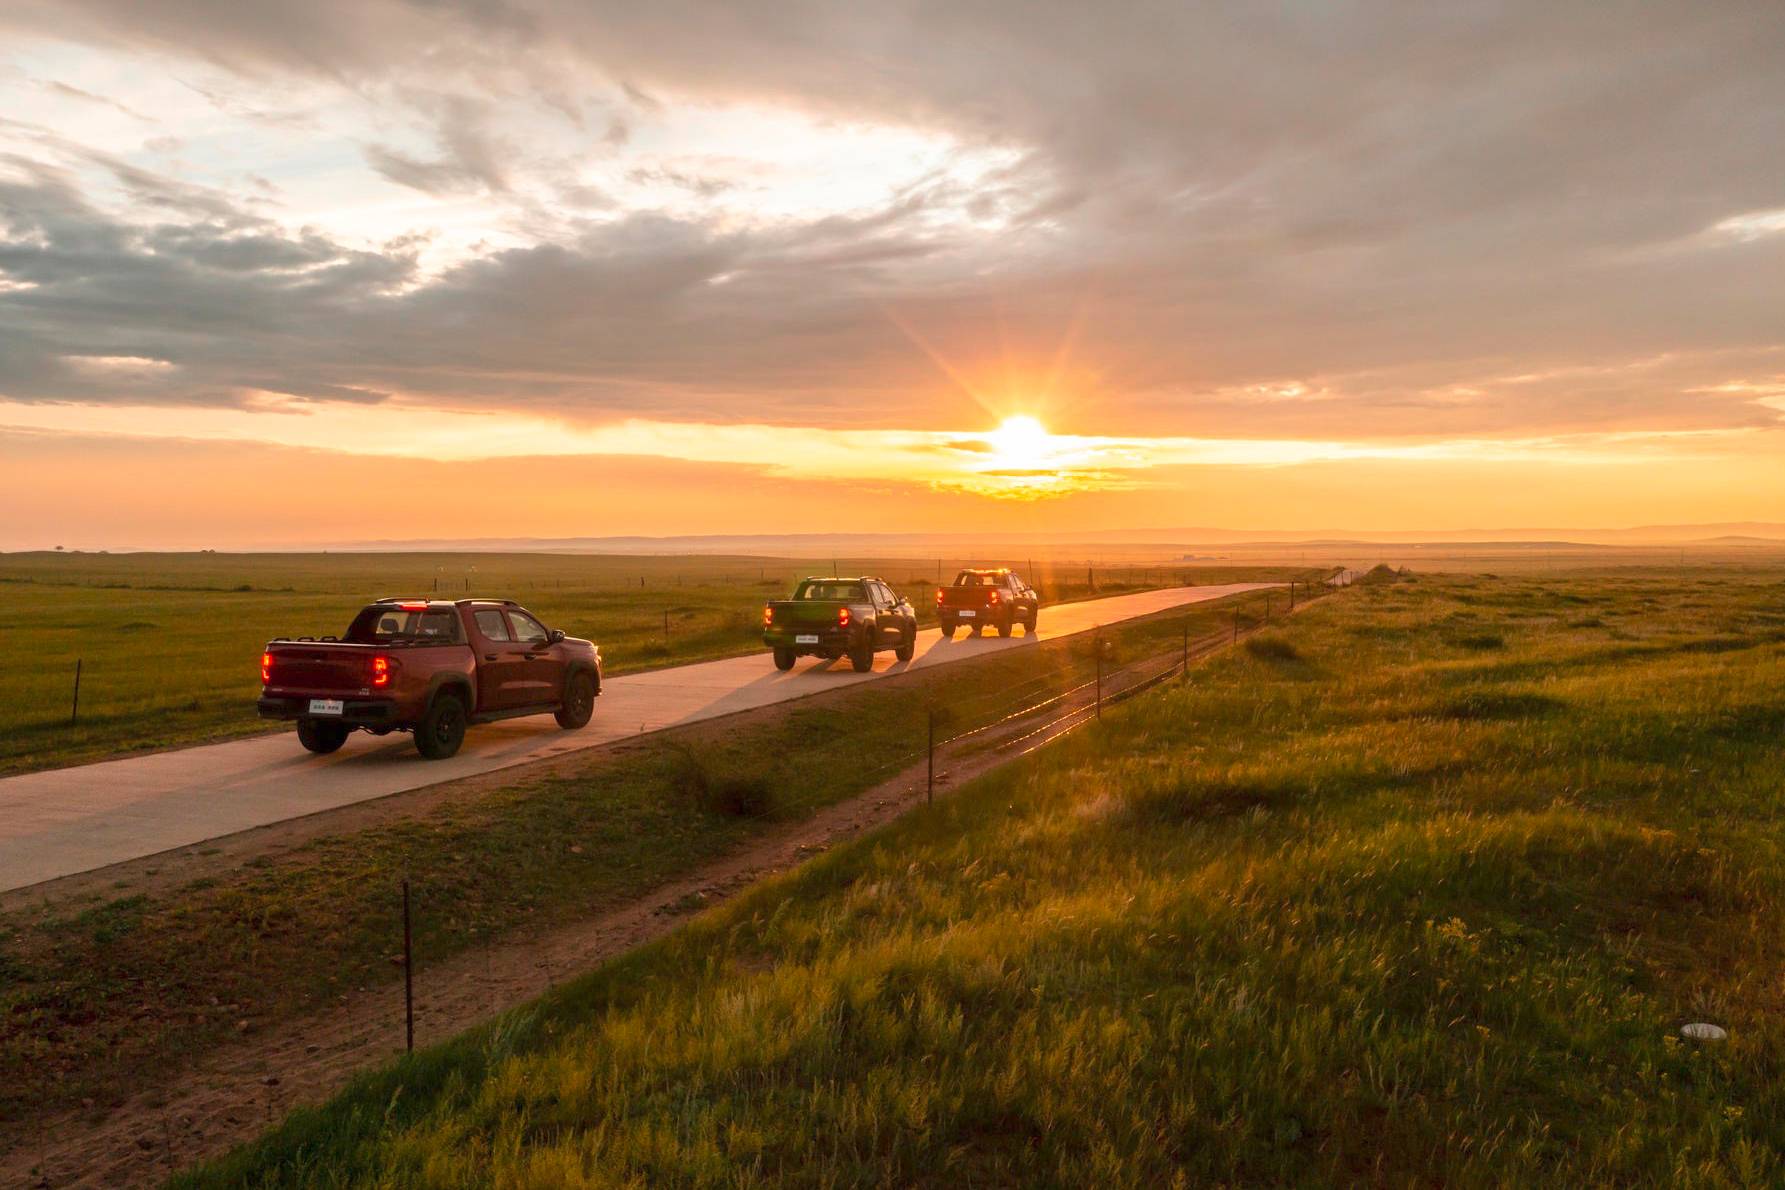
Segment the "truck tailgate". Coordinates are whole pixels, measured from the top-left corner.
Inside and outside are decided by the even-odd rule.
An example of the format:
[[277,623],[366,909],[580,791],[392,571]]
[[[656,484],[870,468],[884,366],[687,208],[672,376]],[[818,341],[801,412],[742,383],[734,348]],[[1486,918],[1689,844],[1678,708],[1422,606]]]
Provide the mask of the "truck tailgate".
[[379,651],[375,646],[330,642],[273,644],[267,648],[272,663],[266,686],[317,691],[355,692],[366,688],[369,682],[371,657]]
[[839,617],[839,609],[847,605],[839,602],[811,600],[773,601],[770,605],[773,612],[773,623],[776,627],[795,628],[837,627]]

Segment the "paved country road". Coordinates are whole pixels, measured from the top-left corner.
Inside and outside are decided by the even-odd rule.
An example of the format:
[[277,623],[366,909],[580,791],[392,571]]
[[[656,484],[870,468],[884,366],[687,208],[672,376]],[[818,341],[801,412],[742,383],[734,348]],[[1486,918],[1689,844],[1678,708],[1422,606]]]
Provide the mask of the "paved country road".
[[905,671],[958,661],[1088,631],[1095,627],[1276,585],[1233,584],[1158,590],[1043,608],[1038,636],[943,638],[935,628],[919,634],[916,658],[907,665],[879,653],[873,673],[855,674],[845,661],[803,660],[788,674],[776,671],[767,652],[613,678],[606,682],[591,723],[579,732],[563,732],[548,715],[472,726],[458,755],[442,762],[422,759],[405,733],[380,738],[355,732],[340,752],[322,758],[304,752],[289,732],[0,779],[0,891],[11,890],[334,808],[608,743],[644,732],[752,709]]

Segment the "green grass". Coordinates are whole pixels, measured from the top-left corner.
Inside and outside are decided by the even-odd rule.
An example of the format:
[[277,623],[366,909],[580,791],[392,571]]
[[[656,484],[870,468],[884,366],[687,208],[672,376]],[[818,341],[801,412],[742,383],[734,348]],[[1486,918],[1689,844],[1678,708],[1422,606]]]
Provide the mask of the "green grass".
[[[760,651],[762,602],[785,594],[799,577],[831,566],[831,561],[728,557],[646,557],[528,554],[115,555],[111,554],[0,554],[0,635],[13,645],[0,653],[0,774],[89,761],[123,753],[274,730],[254,715],[260,648],[272,636],[336,634],[372,598],[399,594],[488,595],[517,598],[551,625],[599,643],[609,674]],[[1210,583],[1309,575],[1307,570],[1279,567],[1124,568],[1099,574],[1043,563],[1039,583],[1050,602],[1102,594],[1182,582]],[[836,558],[845,573],[881,573],[911,597],[925,621],[933,620],[934,560]],[[82,666],[79,715],[73,713],[76,661]],[[960,562],[940,563],[949,576]]]
[[[1100,724],[797,871],[477,1031],[366,1077],[321,1109],[297,1113],[261,1142],[179,1181],[187,1186],[947,1185],[1760,1185],[1785,1181],[1785,987],[1779,979],[1785,846],[1779,775],[1785,756],[1785,577],[1777,572],[1418,581],[1376,585],[1318,604],[1275,632],[1296,651],[1233,649],[1176,685],[1107,712]],[[1701,1047],[1678,1038],[1693,1019],[1727,1026],[1729,1042]],[[1503,643],[1485,650],[1452,636],[1460,620]]]
[[[910,763],[925,739],[927,710],[938,706],[959,731],[1086,680],[1094,667],[1090,637],[1078,637],[897,677],[661,736],[577,762],[566,776],[513,775],[504,789],[428,809],[424,815],[318,839],[202,878],[148,892],[122,885],[79,902],[23,907],[0,916],[0,1134],[82,1098],[109,1100],[236,1034],[320,1009],[345,991],[400,978],[389,957],[399,949],[399,880],[411,879],[416,907],[416,954],[419,969],[517,932],[567,924],[614,907],[747,843],[777,822],[800,818],[887,778]],[[1257,608],[1257,595],[1123,624],[1105,634],[1117,659],[1142,660],[1174,649],[1186,626],[1197,637],[1222,629],[1236,606]]]

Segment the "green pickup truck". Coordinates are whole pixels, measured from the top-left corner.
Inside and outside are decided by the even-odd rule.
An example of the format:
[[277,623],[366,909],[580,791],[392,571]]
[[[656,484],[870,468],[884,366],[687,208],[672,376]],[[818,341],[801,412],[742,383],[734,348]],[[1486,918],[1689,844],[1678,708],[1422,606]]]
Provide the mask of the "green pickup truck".
[[871,671],[875,652],[892,648],[900,662],[909,662],[914,656],[918,626],[914,607],[881,580],[871,577],[847,578],[810,577],[802,581],[789,599],[768,602],[764,610],[764,642],[773,652],[776,669],[790,671],[798,656],[815,655],[831,659],[848,657],[856,673]]

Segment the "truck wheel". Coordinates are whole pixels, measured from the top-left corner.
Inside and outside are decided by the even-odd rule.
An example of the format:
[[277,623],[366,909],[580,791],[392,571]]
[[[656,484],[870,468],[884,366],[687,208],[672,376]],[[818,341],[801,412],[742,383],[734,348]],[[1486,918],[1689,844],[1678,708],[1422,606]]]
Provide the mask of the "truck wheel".
[[349,727],[343,723],[322,721],[311,719],[298,719],[297,734],[301,744],[307,750],[316,754],[330,754],[342,747],[349,733]]
[[1031,636],[1035,634],[1037,629],[1038,610],[1029,615],[1025,623],[1025,628],[1026,634]]
[[956,624],[951,622],[946,622],[941,625],[941,631],[944,638],[952,640],[955,634],[956,628]]
[[419,753],[427,759],[446,759],[456,754],[462,743],[466,727],[466,711],[462,699],[455,693],[444,691],[435,696],[414,732],[415,745]]
[[907,663],[913,660],[915,653],[915,647],[916,631],[914,627],[907,632],[903,641],[894,652],[898,662]]
[[795,663],[795,654],[793,650],[788,648],[775,648],[773,652],[774,662],[776,669],[783,672],[791,670]]
[[998,626],[998,633],[1001,638],[1009,638],[1013,633],[1015,625],[1015,620],[1013,615],[1012,617],[1001,622]]
[[587,672],[576,672],[567,681],[562,702],[555,715],[559,726],[568,730],[580,729],[588,723],[592,716],[595,697],[595,688],[593,680]]
[[851,651],[849,658],[854,672],[861,673],[869,672],[873,669],[874,651],[871,646],[864,646],[863,648]]

